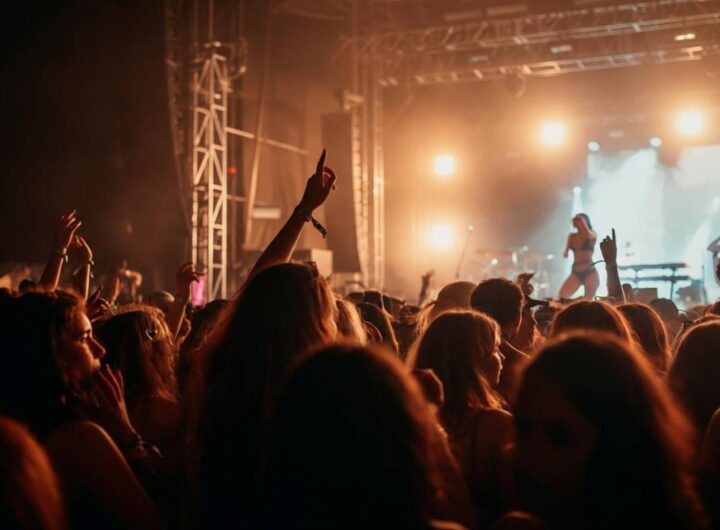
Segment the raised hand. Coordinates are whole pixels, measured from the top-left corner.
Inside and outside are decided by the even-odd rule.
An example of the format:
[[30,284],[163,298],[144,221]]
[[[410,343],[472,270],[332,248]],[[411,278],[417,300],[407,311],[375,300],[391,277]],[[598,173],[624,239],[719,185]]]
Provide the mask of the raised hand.
[[179,298],[188,299],[191,297],[192,282],[198,282],[202,274],[198,273],[193,262],[189,262],[182,264],[176,275],[176,284],[177,288],[176,293]]
[[86,313],[91,322],[95,322],[105,317],[106,315],[111,314],[111,307],[107,300],[100,297],[102,287],[99,287],[88,299],[86,303]]
[[325,166],[326,150],[323,150],[317,165],[315,173],[308,179],[304,193],[299,205],[306,210],[311,212],[320,206],[326,201],[331,191],[335,186],[336,176],[332,169]]
[[624,302],[625,298],[621,283],[619,277],[619,273],[617,265],[617,246],[615,229],[612,229],[611,235],[604,238],[600,245],[601,252],[606,265],[607,277],[607,282],[608,296],[620,303]]
[[430,282],[431,279],[434,274],[434,270],[429,270],[424,273],[421,277],[421,281],[423,286],[429,286]]
[[617,261],[617,247],[615,230],[613,227],[612,231],[612,235],[604,238],[600,245],[600,249],[604,260],[606,264],[615,264]]
[[77,257],[80,263],[85,264],[92,262],[93,258],[93,253],[88,243],[82,236],[78,235],[74,235],[71,242],[71,247],[74,253]]
[[525,296],[528,297],[534,292],[534,286],[530,282],[536,273],[532,272],[524,272],[519,274],[516,278],[516,284],[518,285]]
[[73,210],[61,216],[56,223],[54,241],[55,249],[67,249],[73,240],[76,231],[82,226],[82,222],[76,216],[76,210]]

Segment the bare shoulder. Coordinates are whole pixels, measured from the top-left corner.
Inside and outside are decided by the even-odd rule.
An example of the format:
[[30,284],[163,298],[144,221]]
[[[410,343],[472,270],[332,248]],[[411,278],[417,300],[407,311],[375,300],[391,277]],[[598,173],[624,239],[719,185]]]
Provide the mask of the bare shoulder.
[[512,440],[513,434],[513,419],[512,415],[503,410],[488,408],[483,408],[478,411],[474,434],[475,442],[478,446],[500,448],[504,446]]
[[46,444],[49,451],[64,451],[80,452],[90,449],[103,449],[114,448],[114,444],[108,434],[96,423],[89,421],[74,421],[62,425],[56,428],[48,437]]
[[513,422],[513,418],[511,414],[504,410],[491,408],[483,408],[478,421],[478,424],[484,428],[491,428],[494,430],[498,430],[503,431],[512,428]]

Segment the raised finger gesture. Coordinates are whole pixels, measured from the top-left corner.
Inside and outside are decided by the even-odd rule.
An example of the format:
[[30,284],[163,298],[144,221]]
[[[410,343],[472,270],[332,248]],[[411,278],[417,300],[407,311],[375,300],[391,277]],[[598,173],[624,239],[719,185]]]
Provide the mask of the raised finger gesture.
[[617,247],[615,230],[613,227],[611,236],[606,236],[600,244],[600,249],[604,260],[606,264],[615,264],[617,261]]
[[320,206],[325,202],[331,191],[335,186],[336,176],[332,169],[325,166],[326,150],[323,151],[317,164],[315,173],[309,178],[302,198],[299,205],[311,212]]

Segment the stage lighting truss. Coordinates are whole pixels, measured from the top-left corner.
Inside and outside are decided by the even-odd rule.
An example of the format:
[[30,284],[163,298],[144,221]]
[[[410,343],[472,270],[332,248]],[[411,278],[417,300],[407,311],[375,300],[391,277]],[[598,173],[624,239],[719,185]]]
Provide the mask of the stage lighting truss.
[[[392,31],[346,38],[338,54],[353,53],[377,62],[379,66],[379,82],[384,86],[446,83],[500,78],[512,74],[528,76],[550,76],[575,72],[694,60],[720,53],[720,0],[656,0],[532,15],[511,19],[487,19],[461,24],[453,24],[423,29]],[[678,35],[691,35],[693,39],[676,39]]]

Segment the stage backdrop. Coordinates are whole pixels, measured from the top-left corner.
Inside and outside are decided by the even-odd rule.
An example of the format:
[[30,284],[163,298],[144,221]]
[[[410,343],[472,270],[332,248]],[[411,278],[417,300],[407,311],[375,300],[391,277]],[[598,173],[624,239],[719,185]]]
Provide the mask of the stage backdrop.
[[[710,253],[706,249],[709,243],[720,235],[720,146],[697,146],[683,149],[674,161],[667,161],[658,150],[650,148],[635,151],[601,152],[589,154],[587,175],[580,194],[575,194],[573,210],[588,212],[601,238],[616,228],[619,251],[618,259],[621,264],[673,262],[686,262],[690,264],[689,275],[704,279],[709,299],[713,300],[720,295],[720,289],[714,280]],[[665,284],[657,284],[660,296],[667,296],[669,287]],[[599,248],[595,259],[601,259]]]

